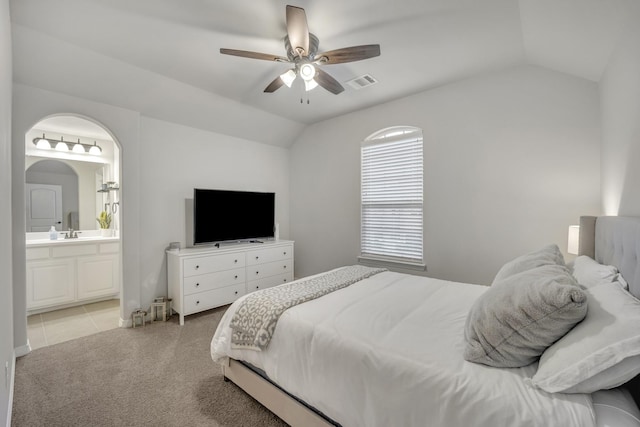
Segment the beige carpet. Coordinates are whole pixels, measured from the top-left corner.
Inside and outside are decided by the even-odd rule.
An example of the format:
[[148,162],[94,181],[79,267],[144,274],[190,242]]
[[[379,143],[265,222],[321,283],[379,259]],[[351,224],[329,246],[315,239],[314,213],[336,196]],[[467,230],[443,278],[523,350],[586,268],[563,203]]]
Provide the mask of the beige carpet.
[[113,330],[36,350],[17,360],[16,367],[12,427],[54,426],[261,426],[287,426],[231,382],[224,382],[220,366],[211,361],[209,346],[215,329],[226,307],[187,317],[184,327],[179,327],[177,315],[167,322],[155,322],[143,328]]

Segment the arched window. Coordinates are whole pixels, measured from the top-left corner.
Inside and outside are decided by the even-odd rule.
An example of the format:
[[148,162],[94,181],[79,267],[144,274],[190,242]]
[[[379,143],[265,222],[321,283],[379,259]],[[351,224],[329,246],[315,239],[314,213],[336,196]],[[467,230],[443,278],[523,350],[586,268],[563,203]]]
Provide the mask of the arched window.
[[421,129],[412,127],[393,127],[376,132],[364,141],[361,148],[361,260],[377,260],[413,264],[423,267],[423,139]]

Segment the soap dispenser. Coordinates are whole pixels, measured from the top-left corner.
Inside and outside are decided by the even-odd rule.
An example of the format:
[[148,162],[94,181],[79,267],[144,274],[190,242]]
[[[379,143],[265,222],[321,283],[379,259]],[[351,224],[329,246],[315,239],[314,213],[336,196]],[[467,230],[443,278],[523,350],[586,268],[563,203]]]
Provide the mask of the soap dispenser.
[[52,225],[50,230],[49,232],[50,240],[57,240],[58,238],[58,234],[56,228],[55,230],[55,226]]

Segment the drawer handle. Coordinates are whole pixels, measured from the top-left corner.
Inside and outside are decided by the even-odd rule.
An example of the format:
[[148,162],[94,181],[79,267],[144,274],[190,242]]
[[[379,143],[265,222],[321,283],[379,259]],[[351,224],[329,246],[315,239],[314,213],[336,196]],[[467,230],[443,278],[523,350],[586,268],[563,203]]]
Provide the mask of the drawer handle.
[[198,283],[197,282],[195,286],[198,287],[199,287],[200,284]]
[[200,300],[196,301],[196,305],[197,305],[201,302],[199,301]]
[[199,269],[199,265],[196,265],[195,268],[197,271]]

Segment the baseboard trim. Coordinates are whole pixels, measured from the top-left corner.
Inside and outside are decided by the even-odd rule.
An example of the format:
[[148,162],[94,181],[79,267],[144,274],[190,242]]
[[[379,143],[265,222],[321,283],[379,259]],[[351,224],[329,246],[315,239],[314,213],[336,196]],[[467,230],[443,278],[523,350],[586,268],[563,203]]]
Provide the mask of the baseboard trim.
[[31,351],[32,350],[28,339],[27,340],[27,344],[16,348],[14,349],[14,353],[16,358],[21,357],[30,353]]
[[132,324],[131,319],[124,319],[120,318],[119,321],[119,327],[122,328],[128,328],[132,327]]
[[7,413],[7,420],[6,427],[11,427],[12,421],[13,396],[14,392],[15,374],[16,356],[15,349],[13,354],[11,371],[9,381],[10,381],[9,386],[8,404]]

